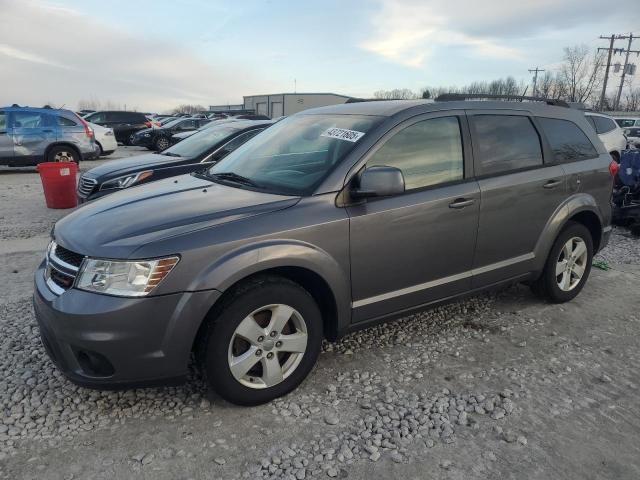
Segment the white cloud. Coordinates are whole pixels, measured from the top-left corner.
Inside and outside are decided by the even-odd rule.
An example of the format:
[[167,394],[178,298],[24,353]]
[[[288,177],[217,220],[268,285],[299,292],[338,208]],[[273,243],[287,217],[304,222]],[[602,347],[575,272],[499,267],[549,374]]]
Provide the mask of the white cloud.
[[241,65],[226,64],[218,68],[200,59],[179,45],[166,43],[156,38],[146,38],[106,25],[91,17],[65,7],[22,0],[5,0],[2,4],[2,27],[0,31],[0,69],[3,73],[3,87],[0,91],[0,105],[16,103],[36,105],[52,102],[56,105],[65,104],[74,109],[80,99],[94,99],[122,104],[143,110],[160,111],[171,108],[181,103],[215,104],[230,101],[234,103],[240,101],[248,86],[257,83],[258,79]]
[[473,56],[512,60],[524,57],[524,52],[510,45],[528,36],[534,37],[545,31],[565,31],[578,25],[601,22],[606,18],[625,18],[637,0],[619,0],[615,9],[600,0],[538,0],[534,1],[495,0],[379,0],[379,8],[370,19],[371,29],[370,38],[361,42],[359,46],[390,61],[411,67],[422,68],[434,49],[445,47],[465,47]]

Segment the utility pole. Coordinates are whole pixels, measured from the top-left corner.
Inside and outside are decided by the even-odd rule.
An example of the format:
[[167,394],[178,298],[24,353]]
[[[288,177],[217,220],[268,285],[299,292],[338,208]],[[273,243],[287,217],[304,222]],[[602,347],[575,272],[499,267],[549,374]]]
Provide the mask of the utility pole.
[[627,36],[618,36],[619,39],[628,39],[628,46],[626,50],[625,62],[622,71],[620,83],[614,106],[614,110],[618,110],[622,91],[624,85],[624,81],[628,66],[629,54],[632,53],[640,54],[640,51],[634,50],[636,51],[631,51],[632,42],[634,38],[633,33],[631,33]]
[[600,36],[600,39],[606,39],[610,40],[609,48],[598,48],[598,51],[604,50],[608,50],[608,54],[605,72],[599,106],[599,110],[602,110],[605,104],[606,92],[609,73],[611,63],[611,59],[613,51],[614,42],[616,39],[616,35],[611,35],[610,37]]
[[545,72],[545,70],[543,69],[539,69],[536,65],[535,69],[531,69],[527,70],[531,73],[534,73],[533,84],[533,94],[534,98],[537,94],[537,77],[539,72]]

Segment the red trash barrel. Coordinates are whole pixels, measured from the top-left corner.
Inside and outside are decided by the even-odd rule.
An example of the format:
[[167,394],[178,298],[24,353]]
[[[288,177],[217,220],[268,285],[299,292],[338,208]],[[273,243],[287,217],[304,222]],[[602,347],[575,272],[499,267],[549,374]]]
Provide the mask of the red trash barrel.
[[54,209],[62,209],[77,207],[76,185],[76,177],[78,166],[75,162],[45,162],[37,165],[37,170],[40,175],[42,183],[47,207]]

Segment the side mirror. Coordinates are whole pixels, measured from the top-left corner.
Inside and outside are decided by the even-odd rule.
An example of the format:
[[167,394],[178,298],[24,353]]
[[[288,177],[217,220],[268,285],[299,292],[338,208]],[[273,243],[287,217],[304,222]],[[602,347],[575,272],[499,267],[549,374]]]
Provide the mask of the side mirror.
[[403,194],[405,190],[405,184],[403,175],[400,169],[395,167],[383,166],[373,166],[365,170],[360,177],[359,187],[351,189],[351,197],[358,198],[381,197]]

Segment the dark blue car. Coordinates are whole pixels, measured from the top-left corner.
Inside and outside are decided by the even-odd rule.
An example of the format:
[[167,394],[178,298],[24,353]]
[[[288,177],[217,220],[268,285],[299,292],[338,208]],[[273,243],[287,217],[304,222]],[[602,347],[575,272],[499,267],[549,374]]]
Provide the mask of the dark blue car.
[[68,110],[48,108],[21,107],[14,105],[10,107],[0,107],[0,165],[17,166],[32,166],[42,162],[71,161],[78,163],[82,160],[98,158],[100,151],[95,141],[93,132],[87,123],[76,114]]

